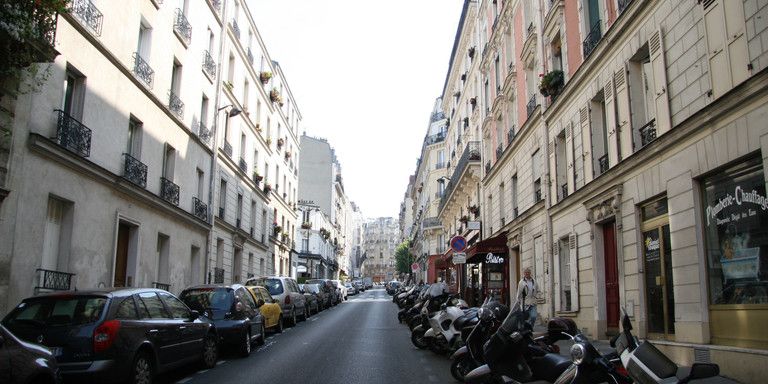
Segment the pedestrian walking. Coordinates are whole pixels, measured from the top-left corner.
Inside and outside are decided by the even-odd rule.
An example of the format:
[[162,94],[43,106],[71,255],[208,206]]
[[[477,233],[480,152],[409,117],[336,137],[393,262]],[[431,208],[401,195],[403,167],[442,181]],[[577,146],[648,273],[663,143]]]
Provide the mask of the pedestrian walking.
[[526,267],[524,270],[524,275],[518,284],[517,299],[523,311],[528,312],[528,317],[527,322],[533,327],[537,318],[537,312],[536,303],[538,292],[538,286],[532,277],[530,268]]

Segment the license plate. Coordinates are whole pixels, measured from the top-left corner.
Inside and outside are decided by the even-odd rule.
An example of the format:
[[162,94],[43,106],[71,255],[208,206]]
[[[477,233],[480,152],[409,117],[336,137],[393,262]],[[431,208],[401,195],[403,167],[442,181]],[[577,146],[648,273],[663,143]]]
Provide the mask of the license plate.
[[49,348],[54,356],[54,357],[58,357],[62,355],[62,347],[52,347],[50,348]]

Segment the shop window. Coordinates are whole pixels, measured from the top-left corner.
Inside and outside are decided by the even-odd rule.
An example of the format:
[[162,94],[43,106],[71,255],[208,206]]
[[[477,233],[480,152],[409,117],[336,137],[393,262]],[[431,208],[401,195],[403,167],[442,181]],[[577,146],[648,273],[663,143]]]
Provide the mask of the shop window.
[[663,197],[642,206],[640,210],[642,221],[642,244],[646,303],[645,303],[649,337],[656,338],[671,338],[675,331],[674,324],[675,317],[674,290],[670,233],[667,199]]

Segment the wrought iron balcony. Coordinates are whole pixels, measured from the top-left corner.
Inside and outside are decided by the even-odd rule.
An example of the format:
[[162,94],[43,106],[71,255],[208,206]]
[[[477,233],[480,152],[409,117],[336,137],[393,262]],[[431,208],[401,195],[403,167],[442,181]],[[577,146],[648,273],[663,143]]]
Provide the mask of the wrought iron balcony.
[[480,161],[480,141],[470,141],[465,148],[452,174],[450,181],[446,184],[446,188],[441,199],[439,210],[441,210],[447,202],[453,190],[460,180],[461,176],[466,168],[469,166],[470,161]]
[[597,20],[597,21],[591,28],[589,33],[583,43],[583,50],[584,58],[588,57],[592,52],[599,42],[602,37],[601,30],[601,20]]
[[225,139],[224,143],[223,148],[224,153],[229,157],[231,158],[232,154],[232,148],[231,144],[227,141]]
[[444,113],[441,111],[439,111],[432,114],[430,119],[430,123],[444,119],[445,117]]
[[171,285],[169,283],[153,282],[153,287],[157,289],[161,289],[166,291],[170,291],[170,289]]
[[207,128],[205,124],[201,122],[198,122],[198,135],[200,139],[206,143],[209,143],[209,141],[211,137],[211,131]]
[[438,162],[437,164],[436,162],[435,168],[436,170],[439,169],[445,168],[447,164],[445,163],[447,162]]
[[656,139],[655,119],[653,119],[647,123],[642,127],[639,130],[641,141],[641,147],[645,146],[651,142]]
[[125,153],[123,154],[124,160],[124,169],[123,178],[142,188],[146,188],[147,170],[147,166],[143,163],[129,154]]
[[83,157],[87,157],[90,155],[91,139],[91,130],[80,122],[61,110],[55,110],[58,112],[57,133],[56,140],[59,145],[68,150]]
[[183,118],[184,110],[184,104],[178,96],[177,94],[170,90],[169,90],[168,94],[169,102],[168,107],[171,111],[173,113],[179,118]]
[[621,14],[633,0],[618,0],[618,13]]
[[178,206],[179,200],[180,187],[174,183],[170,180],[165,178],[166,177],[161,177],[161,182],[160,197],[174,205]]
[[543,199],[542,192],[542,191],[539,186],[539,189],[536,189],[534,192],[534,203],[541,201]]
[[536,94],[533,94],[529,100],[527,104],[527,117],[530,117],[538,105],[536,99]]
[[215,77],[216,73],[216,63],[210,53],[207,49],[204,53],[204,56],[202,66],[204,70],[209,76],[214,77]]
[[100,36],[102,27],[103,15],[90,0],[73,0],[70,7],[70,12],[81,21],[82,21],[84,25],[91,29],[95,35]]
[[218,216],[219,218],[223,220],[225,216],[225,207],[221,206],[223,207],[219,207]]
[[568,191],[568,187],[567,183],[562,185],[561,186],[561,199],[565,199],[569,195]]
[[516,136],[516,126],[513,125],[509,130],[508,133],[508,139],[507,137],[508,143],[508,147],[513,142]]
[[442,227],[442,224],[438,217],[429,217],[424,219],[423,218],[421,225],[422,230],[430,228],[437,228]]
[[218,12],[222,11],[221,10],[221,0],[208,0],[208,1],[214,9]]
[[241,157],[238,164],[241,171],[245,173],[246,171],[247,173],[247,164],[245,160]]
[[512,211],[513,215],[513,219],[518,217],[519,215],[519,211],[518,207],[514,207]]
[[36,294],[40,292],[40,290],[71,290],[71,288],[73,277],[77,274],[45,269],[37,269],[37,284],[34,289]]
[[503,146],[503,144],[499,144],[496,150],[496,157],[497,161],[500,159],[504,151]]
[[445,131],[441,131],[435,134],[431,135],[430,135],[425,138],[425,145],[429,145],[441,142],[445,140],[446,136],[446,132]]
[[250,46],[247,50],[247,57],[248,61],[252,66],[254,62],[254,57],[252,53]]
[[190,44],[192,33],[192,27],[182,10],[177,8],[175,11],[174,23],[173,27],[175,32],[179,35],[186,44]]
[[490,173],[491,167],[491,163],[489,159],[485,164],[485,174]]
[[214,280],[214,284],[220,284],[224,283],[224,278],[225,270],[222,268],[214,267],[213,270]]
[[193,214],[197,217],[203,221],[208,222],[208,208],[207,204],[203,202],[199,199],[197,197],[193,197]]
[[231,25],[232,25],[232,29],[234,34],[237,39],[240,39],[240,30],[237,21],[234,19],[233,18]]
[[600,175],[606,172],[609,168],[609,163],[608,154],[604,155],[598,159]]
[[134,62],[133,71],[134,75],[146,84],[150,88],[152,88],[153,84],[154,71],[144,59],[140,56],[138,52],[134,52],[133,56]]

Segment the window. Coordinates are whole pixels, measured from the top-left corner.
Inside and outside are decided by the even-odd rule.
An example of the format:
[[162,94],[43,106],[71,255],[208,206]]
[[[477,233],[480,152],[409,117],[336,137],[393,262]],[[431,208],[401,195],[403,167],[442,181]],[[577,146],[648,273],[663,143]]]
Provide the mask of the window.
[[197,171],[197,195],[198,199],[202,199],[204,192],[205,182],[204,171],[203,171],[198,168]]
[[589,119],[592,147],[592,154],[593,168],[595,176],[600,175],[609,169],[608,151],[608,128],[606,123],[607,119],[606,112],[607,112],[604,94],[604,90],[602,90],[590,101],[589,115]]
[[512,209],[512,220],[518,216],[518,181],[517,174],[512,176],[510,184],[511,201]]
[[190,312],[188,307],[182,302],[178,299],[172,295],[168,293],[160,292],[159,295],[165,303],[167,307],[170,312],[172,318],[177,319],[190,319]]
[[166,284],[170,282],[169,271],[170,264],[169,266],[170,241],[168,236],[160,233],[158,233],[156,252],[157,264],[157,282]]
[[225,212],[226,206],[227,182],[223,179],[221,179],[220,183],[219,200],[219,217],[220,219],[224,219]]
[[250,232],[251,236],[255,236],[256,218],[257,211],[256,210],[256,201],[252,199],[251,201],[250,218]]
[[709,71],[712,87],[712,97],[718,98],[735,86],[747,79],[749,75],[747,41],[745,22],[744,5],[740,2],[734,2],[722,0],[700,2],[704,8],[704,21],[708,51]]
[[[203,94],[201,104],[200,119],[200,123],[202,127],[208,127],[208,119],[209,101],[208,96],[204,95]],[[202,128],[198,134],[203,134]]]
[[236,221],[236,225],[239,229],[241,227],[241,223],[243,206],[243,195],[238,193],[237,198],[237,202]]
[[556,37],[555,37],[550,45],[551,58],[552,62],[552,70],[558,70],[563,71],[562,50],[562,44],[559,32]]
[[534,204],[543,199],[541,188],[541,166],[540,151],[537,149],[531,157],[532,171],[533,197],[533,202]]
[[240,157],[243,161],[244,163],[246,148],[246,137],[245,133],[241,133],[240,144]]
[[268,233],[268,217],[267,212],[266,210],[262,210],[262,225],[261,238],[261,242],[264,243],[265,241],[265,234]]
[[133,297],[131,296],[123,300],[119,305],[117,310],[115,314],[115,319],[126,320],[130,320],[137,319],[138,317],[135,306]]
[[179,97],[180,93],[180,87],[182,83],[182,65],[174,58],[171,81],[171,93],[178,97]]
[[173,181],[174,177],[175,162],[176,152],[174,148],[166,143],[164,152],[163,161],[163,168],[162,177],[170,181]]
[[131,117],[129,120],[126,153],[130,155],[135,158],[140,159],[141,147],[141,142],[142,130],[143,126],[141,122]]
[[303,238],[302,241],[302,252],[304,253],[308,253],[309,251],[309,238]]
[[151,318],[155,319],[170,318],[162,302],[154,292],[138,293],[138,305],[141,318]]
[[242,101],[243,111],[246,112],[248,111],[249,101],[249,83],[248,78],[244,79],[243,90],[243,97]]
[[559,286],[559,311],[572,311],[571,290],[571,276],[570,255],[568,243],[568,239],[567,237],[556,242],[554,246],[558,263],[559,275],[559,280],[557,283]]
[[559,198],[561,200],[568,196],[567,171],[566,144],[565,130],[562,130],[554,139],[555,170],[556,190],[556,194]]
[[150,57],[151,49],[151,38],[152,30],[148,23],[142,18],[140,25],[139,32],[137,50],[138,55],[146,62],[148,62]]
[[73,212],[73,204],[69,202],[50,196],[48,199],[48,206],[43,239],[43,250],[41,264],[41,269],[54,270],[58,270],[60,265],[67,265],[71,244]]
[[505,204],[504,200],[505,192],[504,194],[505,187],[504,183],[499,184],[498,203],[498,212],[500,220],[500,226],[498,227],[503,227],[505,224],[504,206]]
[[77,120],[82,120],[83,107],[85,91],[85,77],[73,68],[67,68],[64,86],[64,93],[62,103],[62,110],[71,117]]
[[227,79],[230,84],[234,84],[235,63],[235,59],[233,55],[229,56],[228,64],[228,68]]

